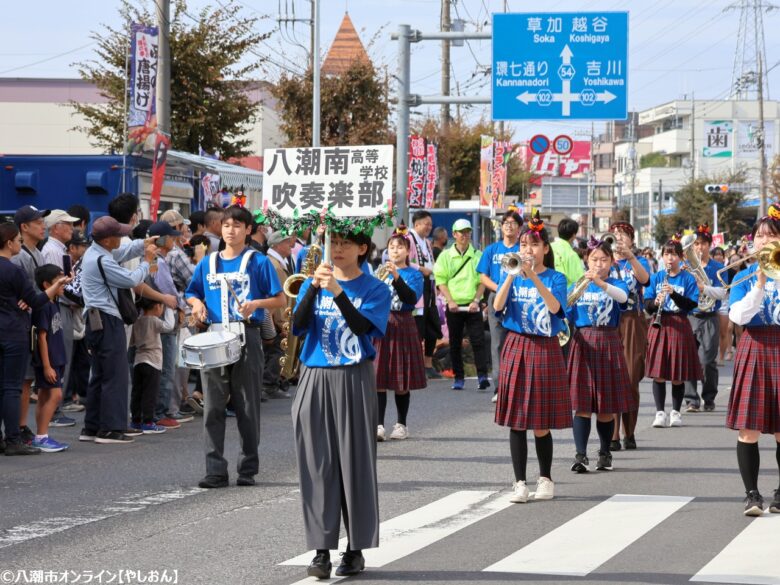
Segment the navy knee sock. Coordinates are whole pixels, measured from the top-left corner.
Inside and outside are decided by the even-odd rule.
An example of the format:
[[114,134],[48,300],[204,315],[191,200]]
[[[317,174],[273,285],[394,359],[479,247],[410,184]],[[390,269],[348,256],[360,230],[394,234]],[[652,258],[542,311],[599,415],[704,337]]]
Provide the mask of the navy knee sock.
[[386,411],[387,403],[387,392],[377,392],[378,402],[378,424],[384,426],[385,415]]
[[737,456],[739,469],[746,492],[757,490],[757,486],[760,464],[760,456],[758,443],[750,443],[738,442],[737,447]]
[[398,416],[397,422],[403,425],[407,425],[407,417],[409,409],[410,403],[410,393],[408,392],[405,394],[399,395],[396,391],[395,396],[395,402],[397,410]]
[[539,477],[545,477],[551,479],[551,469],[553,458],[553,439],[550,431],[547,434],[541,437],[535,437],[535,446],[540,469]]
[[597,430],[600,440],[600,451],[606,453],[610,453],[610,444],[614,429],[614,418],[606,422],[597,421]]
[[672,406],[673,410],[680,412],[682,407],[684,396],[684,384],[672,384]]
[[582,454],[586,454],[588,441],[591,430],[591,418],[587,416],[587,418],[575,415],[573,419],[573,432],[576,452]]
[[527,431],[523,430],[513,430],[510,430],[510,452],[516,481],[526,481],[526,473],[528,452],[527,445]]
[[657,411],[665,411],[666,387],[666,382],[659,382],[653,381],[653,395],[656,408]]

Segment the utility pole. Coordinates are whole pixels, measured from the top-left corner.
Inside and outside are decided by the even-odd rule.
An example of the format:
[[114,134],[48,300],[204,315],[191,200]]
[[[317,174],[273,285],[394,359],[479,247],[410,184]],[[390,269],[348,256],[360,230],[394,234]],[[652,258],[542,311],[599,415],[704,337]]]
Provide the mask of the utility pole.
[[160,132],[171,135],[170,85],[171,81],[170,70],[170,0],[155,0],[157,25],[159,29],[159,48],[158,67],[156,83],[156,105],[157,125]]
[[690,127],[690,180],[692,186],[695,179],[695,159],[696,155],[695,142],[695,101],[694,94],[692,91],[691,96],[691,104]]
[[[505,140],[504,136],[505,128],[504,122],[503,120],[499,122],[498,131],[500,141],[501,140]],[[506,13],[508,12],[508,0],[504,0],[503,3],[503,12]]]
[[759,109],[760,161],[759,202],[758,217],[760,218],[765,216],[767,212],[767,167],[766,146],[763,85],[764,87],[763,55],[758,54],[758,105]]
[[630,177],[630,224],[636,229],[635,193],[636,177],[636,135],[635,137],[636,131],[635,125],[636,121],[636,114],[632,113],[630,117],[630,123],[629,128],[631,145],[629,151]]
[[[445,151],[445,156],[441,159],[440,169],[441,171],[439,183],[440,199],[445,208],[449,208],[449,161],[450,151],[448,146]],[[450,96],[450,45],[451,41],[448,39],[442,39],[442,76],[441,91],[443,96]],[[449,136],[450,116],[450,107],[448,103],[444,103],[441,107],[441,135],[443,141],[447,141]],[[451,0],[442,0],[441,11],[441,31],[446,32],[450,31],[451,24],[450,15],[450,6]]]
[[312,0],[313,14],[313,36],[312,52],[313,74],[313,102],[312,125],[312,147],[319,147],[320,145],[320,75],[320,0]]

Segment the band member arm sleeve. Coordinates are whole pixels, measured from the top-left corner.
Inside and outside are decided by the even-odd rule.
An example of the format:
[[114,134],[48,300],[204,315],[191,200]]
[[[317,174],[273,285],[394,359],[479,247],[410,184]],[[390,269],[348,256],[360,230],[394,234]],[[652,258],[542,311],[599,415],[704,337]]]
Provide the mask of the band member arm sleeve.
[[413,305],[417,303],[418,298],[416,294],[406,283],[403,279],[399,277],[391,282],[398,295],[398,297],[402,303]]
[[294,328],[301,330],[307,329],[314,310],[314,304],[316,296],[320,289],[311,285],[307,290],[302,299],[296,304],[293,321]]
[[626,303],[628,299],[628,295],[626,291],[619,288],[611,284],[607,284],[605,291],[607,295],[616,301],[621,304]]
[[658,310],[658,305],[655,298],[646,298],[644,302],[644,306],[646,311],[650,314],[655,314]]
[[728,290],[722,287],[717,287],[706,285],[705,284],[704,289],[705,294],[711,298],[723,301],[728,297]]
[[339,295],[334,298],[335,303],[341,311],[345,321],[350,330],[357,336],[363,335],[368,333],[373,325],[368,319],[364,317],[352,303],[343,291]]
[[691,311],[696,308],[698,304],[694,301],[676,292],[670,293],[670,297],[674,302],[677,306],[686,311]]
[[764,294],[764,289],[754,286],[750,291],[745,294],[743,298],[730,304],[729,313],[729,319],[737,325],[744,325],[750,322],[755,315],[761,310]]

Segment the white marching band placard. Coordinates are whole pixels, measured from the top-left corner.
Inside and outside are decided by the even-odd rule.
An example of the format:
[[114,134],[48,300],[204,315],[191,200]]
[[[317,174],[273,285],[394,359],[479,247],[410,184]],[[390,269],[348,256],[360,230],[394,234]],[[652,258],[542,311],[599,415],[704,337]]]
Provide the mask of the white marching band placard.
[[263,211],[272,211],[283,217],[293,218],[315,211],[320,212],[331,211],[336,217],[363,217],[376,215],[382,209],[392,208],[393,192],[393,146],[388,145],[372,146],[344,146],[268,149],[264,150]]

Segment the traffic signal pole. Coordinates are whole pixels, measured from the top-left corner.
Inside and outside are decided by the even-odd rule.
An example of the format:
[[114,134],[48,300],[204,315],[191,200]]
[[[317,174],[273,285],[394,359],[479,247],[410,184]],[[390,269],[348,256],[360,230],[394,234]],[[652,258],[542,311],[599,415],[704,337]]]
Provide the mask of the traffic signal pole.
[[489,32],[441,32],[423,33],[418,30],[412,30],[410,26],[402,24],[396,33],[391,34],[391,39],[398,41],[397,107],[396,182],[396,199],[399,218],[409,225],[408,205],[406,193],[408,180],[409,116],[409,108],[427,104],[491,104],[491,96],[479,96],[475,97],[446,95],[422,96],[411,93],[410,80],[410,44],[426,40],[453,40],[460,39],[467,40],[476,39],[490,40],[493,35]]

